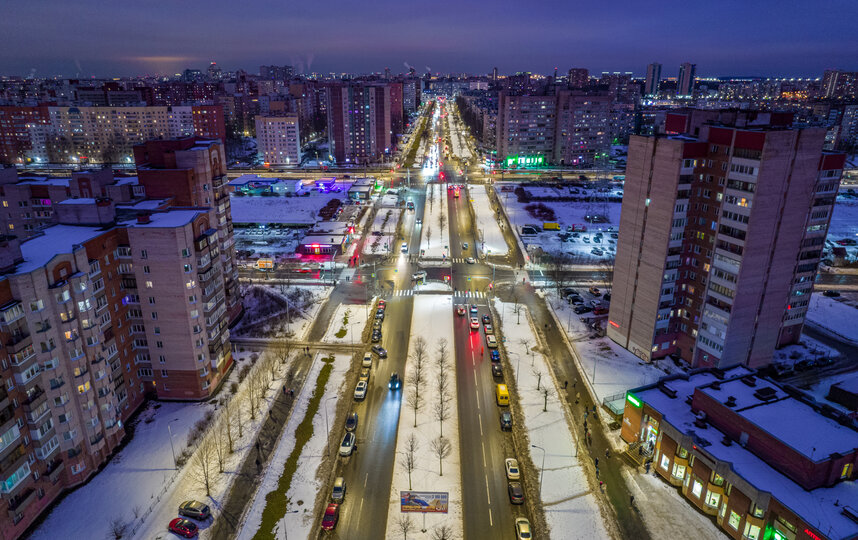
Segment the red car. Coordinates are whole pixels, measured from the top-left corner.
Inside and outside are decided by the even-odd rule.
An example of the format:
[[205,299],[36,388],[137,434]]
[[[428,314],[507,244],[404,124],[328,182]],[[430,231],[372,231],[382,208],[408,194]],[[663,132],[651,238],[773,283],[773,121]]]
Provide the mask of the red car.
[[327,507],[322,521],[321,528],[327,531],[333,530],[336,526],[338,520],[339,510],[339,504],[335,503],[329,503]]
[[169,531],[185,538],[193,538],[197,536],[198,532],[198,528],[196,524],[189,520],[182,518],[175,518],[170,522],[168,527]]
[[386,307],[386,302],[383,300],[378,300],[378,308],[381,309],[385,309]]

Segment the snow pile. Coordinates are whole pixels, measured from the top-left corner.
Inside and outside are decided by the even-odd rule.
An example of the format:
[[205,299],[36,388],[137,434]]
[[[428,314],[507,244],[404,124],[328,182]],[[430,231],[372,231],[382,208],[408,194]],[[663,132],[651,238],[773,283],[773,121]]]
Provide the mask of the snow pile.
[[477,228],[482,234],[482,245],[478,246],[483,255],[491,255],[504,256],[508,254],[508,247],[503,234],[495,217],[485,185],[474,185],[470,187],[469,194],[474,212]]
[[447,209],[447,201],[446,184],[437,184],[433,183],[426,186],[426,198],[424,208],[424,214],[422,227],[420,248],[423,252],[422,257],[428,259],[439,259],[449,255],[449,215]]
[[[411,339],[409,346],[410,352],[403,379],[401,412],[398,427],[396,452],[387,523],[387,538],[399,538],[398,519],[409,515],[400,513],[400,491],[409,490],[409,474],[404,467],[409,439],[413,436],[417,444],[414,454],[415,467],[411,474],[411,487],[416,491],[440,491],[449,493],[448,514],[431,513],[426,516],[427,529],[445,525],[452,528],[454,538],[461,538],[463,534],[462,497],[459,448],[457,390],[453,328],[452,297],[447,295],[419,295],[414,297],[411,336],[425,335],[425,329],[432,328],[431,338],[425,342],[425,355],[422,378],[426,381],[420,393],[424,401],[416,416],[416,428],[414,410],[409,404],[409,396],[413,391],[413,379],[416,368],[415,354],[420,338]],[[439,368],[437,364],[438,346],[442,339],[446,340],[448,417],[443,424],[443,436],[450,444],[449,456],[443,459],[443,476],[439,475],[439,458],[433,450],[433,441],[437,441],[441,433],[440,425],[434,412],[438,394],[437,387]],[[419,516],[411,515],[416,524]]]
[[371,306],[360,304],[340,304],[332,317],[327,332],[321,341],[329,343],[350,343],[361,342],[362,333],[366,325],[368,316],[375,315],[369,313]]
[[858,316],[858,310],[844,302],[837,299],[826,297],[820,294],[812,294],[807,314],[807,320],[814,325],[827,332],[855,344],[858,344],[858,325],[855,325],[856,316]]
[[541,497],[548,526],[553,533],[552,537],[568,539],[610,538],[600,509],[599,503],[581,462],[588,454],[586,450],[576,457],[578,442],[573,436],[569,426],[571,421],[567,416],[549,366],[541,352],[533,352],[532,348],[538,341],[525,306],[517,306],[524,311],[519,318],[514,304],[501,302],[496,299],[494,307],[501,315],[505,349],[517,381],[518,397],[523,413],[530,443],[545,449],[530,448],[530,458],[537,467],[541,467],[544,459],[544,470],[550,471],[542,476]]

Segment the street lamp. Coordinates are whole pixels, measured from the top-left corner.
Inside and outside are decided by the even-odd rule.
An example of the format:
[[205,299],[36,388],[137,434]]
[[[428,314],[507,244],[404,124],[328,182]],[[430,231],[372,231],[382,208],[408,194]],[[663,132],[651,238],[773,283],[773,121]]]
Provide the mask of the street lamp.
[[174,463],[174,468],[178,471],[178,465],[175,452],[173,441],[173,437],[171,429],[171,424],[180,419],[176,418],[168,422],[167,428],[169,434],[171,450]]
[[[326,429],[329,441],[330,441],[330,430],[329,426],[327,408],[327,404],[331,399],[335,399],[339,396],[335,395],[329,397],[325,400],[324,407],[325,416],[326,424]],[[330,453],[330,443],[328,442],[326,450]]]
[[543,454],[542,467],[541,466],[540,479],[540,496],[541,498],[542,485],[544,473],[545,460],[545,456],[546,454],[545,449],[539,446],[535,445],[530,445],[533,447],[531,448],[536,448],[542,450]]
[[285,524],[285,520],[286,514],[294,514],[298,513],[298,510],[292,510],[290,511],[286,511],[284,516],[281,518],[280,522],[283,528],[284,534],[284,540],[288,540],[288,536]]

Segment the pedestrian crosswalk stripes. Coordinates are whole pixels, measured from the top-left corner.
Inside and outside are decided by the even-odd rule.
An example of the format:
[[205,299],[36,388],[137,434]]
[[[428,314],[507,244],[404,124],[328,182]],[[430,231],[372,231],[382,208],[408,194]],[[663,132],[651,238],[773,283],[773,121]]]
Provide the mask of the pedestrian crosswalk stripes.
[[[452,292],[452,296],[464,298],[487,298],[487,293],[480,291],[473,291],[465,290],[461,291],[457,290]],[[382,297],[405,296],[413,296],[417,292],[412,289],[396,289],[391,291],[390,290],[384,291],[381,295]]]
[[[454,263],[463,263],[467,262],[467,259],[462,257],[451,257],[453,258],[449,258],[443,259],[443,262]],[[425,261],[423,262],[427,262],[431,263],[431,261]]]

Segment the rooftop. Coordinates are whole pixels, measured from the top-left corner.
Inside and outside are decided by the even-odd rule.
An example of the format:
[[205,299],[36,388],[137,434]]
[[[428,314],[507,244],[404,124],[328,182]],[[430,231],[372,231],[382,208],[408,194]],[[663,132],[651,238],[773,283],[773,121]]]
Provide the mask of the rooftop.
[[155,212],[149,215],[149,223],[140,223],[136,220],[130,220],[119,223],[120,226],[147,228],[168,228],[179,227],[188,224],[199,215],[208,213],[206,209],[172,209],[162,212]]
[[11,273],[18,274],[27,273],[42,267],[53,259],[56,255],[72,253],[77,247],[105,232],[107,228],[66,225],[54,225],[43,230],[43,234],[29,239],[20,244],[24,262],[20,263]]

